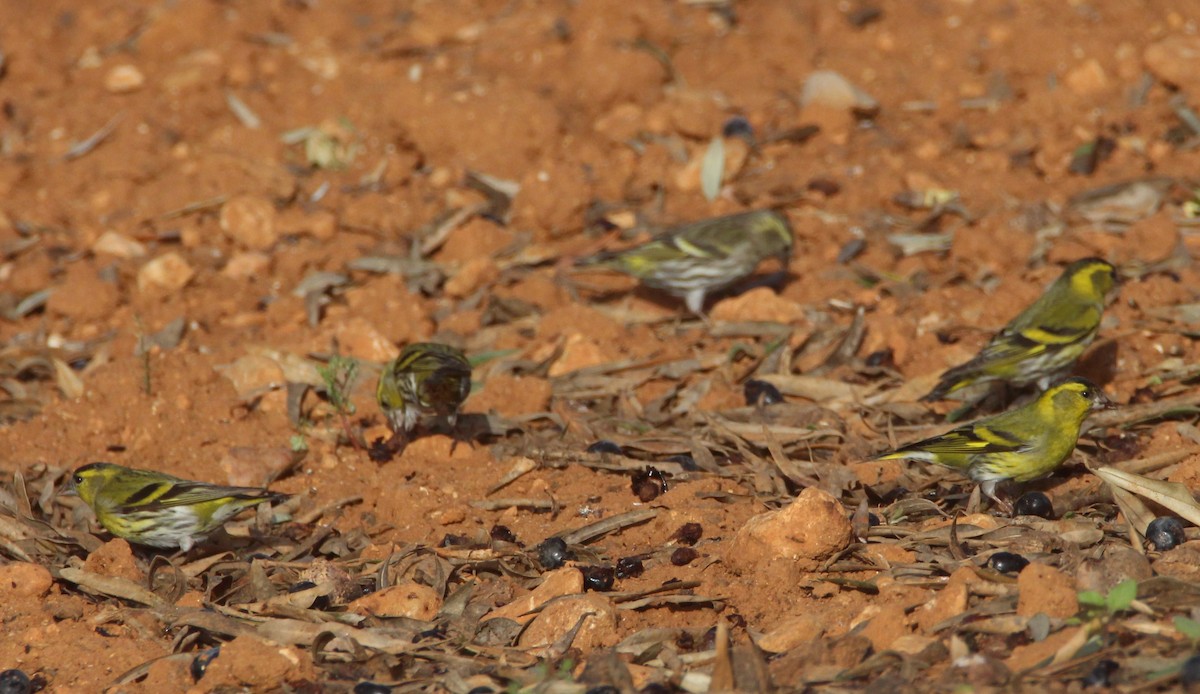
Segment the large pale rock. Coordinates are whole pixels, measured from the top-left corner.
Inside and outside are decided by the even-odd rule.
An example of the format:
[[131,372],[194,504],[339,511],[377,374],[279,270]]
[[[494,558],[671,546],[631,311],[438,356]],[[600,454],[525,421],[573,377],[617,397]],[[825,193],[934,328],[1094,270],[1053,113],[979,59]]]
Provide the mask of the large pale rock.
[[488,613],[483,619],[505,618],[524,623],[532,619],[533,615],[526,614],[556,597],[581,593],[583,589],[583,578],[581,572],[573,567],[565,567],[545,574],[543,582],[527,595],[495,609]]
[[48,594],[53,582],[51,575],[45,567],[37,564],[16,561],[0,565],[0,597],[6,600],[33,599],[41,598]]
[[793,503],[782,509],[761,514],[750,519],[739,531],[730,544],[725,559],[735,570],[747,572],[762,564],[777,560],[790,561],[810,566],[849,546],[853,538],[853,530],[846,512],[838,500],[825,491],[812,487],[804,489]]
[[261,691],[280,691],[286,683],[296,685],[318,681],[310,653],[296,647],[281,646],[257,636],[248,634],[240,636],[221,646],[220,654],[209,664],[204,676],[203,683],[206,691],[254,689]]
[[587,653],[599,648],[613,645],[620,640],[617,631],[617,609],[609,598],[596,593],[588,593],[563,598],[553,601],[542,610],[522,634],[518,645],[535,650],[544,649],[557,642],[583,618],[583,623],[572,642],[573,647]]

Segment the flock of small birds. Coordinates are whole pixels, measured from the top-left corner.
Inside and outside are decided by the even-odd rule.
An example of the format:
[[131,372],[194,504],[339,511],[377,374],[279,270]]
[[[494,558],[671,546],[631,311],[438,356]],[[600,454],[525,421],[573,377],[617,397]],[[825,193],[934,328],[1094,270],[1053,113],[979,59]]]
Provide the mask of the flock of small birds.
[[[1063,378],[1097,335],[1105,305],[1118,283],[1116,267],[1100,258],[1086,258],[1070,263],[1044,293],[996,334],[974,358],[945,372],[924,401],[934,401],[977,385],[1001,383],[1017,387],[1036,386],[1041,393],[1029,403],[876,456],[874,460],[907,459],[939,464],[958,470],[980,485],[981,491],[1005,510],[1010,506],[996,494],[996,484],[1006,480],[1025,482],[1049,475],[1071,455],[1085,419],[1095,409],[1112,406],[1098,386],[1082,378]],[[785,216],[776,210],[757,210],[685,224],[630,249],[602,253],[579,260],[577,265],[602,267],[632,275],[644,284],[682,299],[691,312],[702,316],[705,300],[711,293],[734,286],[752,274],[765,259],[778,258],[786,267],[795,236]],[[108,463],[90,463],[73,472],[71,489],[93,510],[100,524],[113,535],[151,548],[189,550],[238,513],[261,503],[281,501],[286,496],[261,489],[214,485]],[[440,343],[411,343],[382,370],[376,399],[394,434],[390,444],[402,444],[422,422],[435,419],[452,427],[470,390],[471,364],[460,349]]]

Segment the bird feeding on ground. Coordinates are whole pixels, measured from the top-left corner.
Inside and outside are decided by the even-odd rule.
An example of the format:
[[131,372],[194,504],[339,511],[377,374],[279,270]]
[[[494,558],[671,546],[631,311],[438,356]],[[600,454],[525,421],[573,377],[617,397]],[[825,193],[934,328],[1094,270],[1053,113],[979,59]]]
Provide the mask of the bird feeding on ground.
[[76,469],[71,477],[71,488],[94,512],[101,526],[113,535],[131,542],[163,549],[178,548],[185,553],[238,513],[261,503],[283,501],[288,495],[257,488],[224,486],[183,479],[159,472],[132,468],[105,462],[95,462]]
[[959,470],[979,484],[983,493],[1004,507],[1009,506],[994,495],[997,484],[1005,480],[1026,482],[1049,475],[1067,459],[1074,449],[1084,421],[1090,412],[1110,406],[1110,401],[1096,385],[1083,378],[1069,378],[1054,384],[1029,404],[961,426],[941,435],[915,442],[877,456],[873,460],[909,459],[934,463]]
[[761,262],[771,257],[778,258],[786,271],[794,240],[794,234],[786,218],[775,210],[758,210],[702,220],[675,227],[644,243],[624,250],[604,252],[578,260],[577,265],[606,267],[634,277],[644,284],[683,299],[691,313],[701,315],[706,297],[713,292],[730,287],[752,274]]
[[441,417],[453,429],[456,425],[459,411],[470,391],[471,366],[462,350],[440,343],[414,343],[404,348],[399,356],[384,367],[377,388],[377,400],[393,431],[398,435],[408,435],[424,416]]

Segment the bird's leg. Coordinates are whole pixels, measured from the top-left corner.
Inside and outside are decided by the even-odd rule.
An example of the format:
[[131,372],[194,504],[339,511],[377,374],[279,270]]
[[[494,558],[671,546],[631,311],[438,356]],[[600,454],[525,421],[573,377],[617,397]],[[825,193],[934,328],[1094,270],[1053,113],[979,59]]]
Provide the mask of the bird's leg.
[[981,492],[995,503],[997,507],[1006,515],[1011,516],[1013,511],[1012,503],[996,494],[996,488],[1001,480],[988,480],[980,483],[979,488]]

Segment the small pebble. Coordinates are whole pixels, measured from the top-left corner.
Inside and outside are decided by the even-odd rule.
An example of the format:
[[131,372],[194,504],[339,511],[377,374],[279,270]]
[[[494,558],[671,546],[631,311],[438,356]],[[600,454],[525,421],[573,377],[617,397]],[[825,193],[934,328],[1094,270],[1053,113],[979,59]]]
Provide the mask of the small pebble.
[[144,75],[136,66],[126,64],[114,66],[105,76],[104,85],[109,92],[120,94],[138,91],[145,83],[146,79]]
[[1184,527],[1178,518],[1167,516],[1155,518],[1148,526],[1145,534],[1147,540],[1159,551],[1166,551],[1172,549],[1185,541]]
[[988,566],[999,573],[1005,574],[1010,573],[1020,573],[1030,562],[1020,555],[1009,552],[997,552],[989,557]]
[[565,541],[557,537],[552,537],[547,539],[537,546],[537,553],[539,562],[545,569],[549,570],[556,569],[564,565],[566,561],[570,558],[570,553]]
[[588,446],[586,450],[589,453],[595,453],[622,454],[623,452],[620,446],[614,442],[607,440],[599,440]]
[[676,566],[685,566],[695,560],[698,556],[698,551],[689,547],[680,547],[673,552],[670,559],[671,563]]
[[748,406],[767,406],[783,402],[783,396],[776,386],[768,382],[756,379],[752,379],[745,382],[743,388],[745,400]]
[[215,658],[219,656],[221,647],[217,646],[198,652],[191,663],[190,670],[194,680],[199,681],[204,675],[208,667]]
[[1031,491],[1021,495],[1014,504],[1014,515],[1024,515],[1041,517],[1047,519],[1053,519],[1054,515],[1052,502],[1045,493],[1038,491]]
[[615,578],[615,569],[610,566],[588,566],[579,568],[583,576],[585,590],[589,590],[599,592],[606,592],[612,590]]

